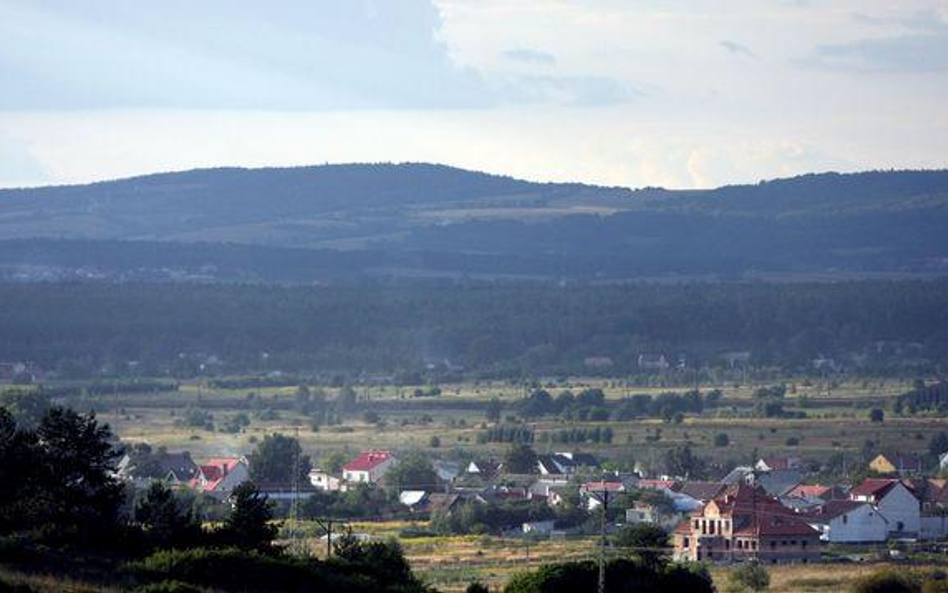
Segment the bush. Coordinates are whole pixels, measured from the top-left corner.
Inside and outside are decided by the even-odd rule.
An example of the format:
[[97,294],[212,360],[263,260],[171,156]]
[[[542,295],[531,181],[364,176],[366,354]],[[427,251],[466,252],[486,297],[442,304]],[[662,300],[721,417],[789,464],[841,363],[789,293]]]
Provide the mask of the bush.
[[122,569],[123,574],[136,581],[157,585],[170,581],[219,590],[261,591],[282,590],[291,591],[314,590],[341,590],[344,586],[355,591],[370,591],[370,586],[328,569],[325,564],[317,562],[267,556],[255,552],[232,549],[194,549],[183,551],[174,550],[159,552],[141,561],[126,564]]
[[740,590],[762,591],[768,589],[770,584],[770,576],[766,569],[755,562],[749,562],[739,566],[731,571],[728,576],[729,585],[735,590],[742,591]]
[[853,593],[919,593],[921,589],[916,580],[912,578],[911,574],[888,569],[876,572],[857,580],[854,584],[852,589]]
[[726,447],[730,444],[729,437],[726,433],[717,433],[714,438],[714,445],[717,447]]
[[[678,565],[659,568],[624,559],[615,559],[606,564],[606,591],[634,591],[638,593],[667,593],[671,591],[687,591],[695,593],[712,593],[714,589],[710,576],[702,569],[693,569]],[[520,573],[514,576],[505,588],[505,593],[544,593],[550,591],[596,591],[598,582],[598,564],[592,561],[545,565],[536,571]]]

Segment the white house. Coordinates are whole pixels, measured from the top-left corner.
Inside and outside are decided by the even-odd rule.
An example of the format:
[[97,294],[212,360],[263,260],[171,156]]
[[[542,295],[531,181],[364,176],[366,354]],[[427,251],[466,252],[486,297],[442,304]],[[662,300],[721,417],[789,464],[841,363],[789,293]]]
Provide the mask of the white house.
[[390,451],[373,450],[364,452],[343,467],[343,479],[350,483],[377,483],[392,466],[395,462],[395,458]]
[[806,519],[809,524],[820,532],[820,539],[827,542],[840,543],[858,543],[883,542],[887,539],[889,530],[888,522],[878,509],[868,502],[849,500],[832,500],[806,514]]
[[309,473],[309,480],[313,487],[319,490],[326,491],[341,491],[343,483],[341,479],[332,475],[325,471],[318,468],[313,468]]
[[912,491],[899,479],[887,479],[869,478],[851,490],[850,495],[851,500],[872,503],[888,522],[888,534],[907,535],[917,535],[920,530],[920,504],[918,499]]

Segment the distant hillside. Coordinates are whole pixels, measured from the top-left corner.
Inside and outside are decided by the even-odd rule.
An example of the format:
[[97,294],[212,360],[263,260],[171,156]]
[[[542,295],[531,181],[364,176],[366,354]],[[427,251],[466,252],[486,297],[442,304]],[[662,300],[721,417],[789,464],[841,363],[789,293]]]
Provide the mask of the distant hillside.
[[632,190],[573,184],[540,184],[431,164],[379,164],[260,169],[212,169],[154,175],[86,185],[0,191],[0,278],[33,279],[83,278],[313,282],[390,277],[576,278],[612,280],[646,278],[801,278],[934,276],[948,271],[948,171],[821,174],[705,191]]

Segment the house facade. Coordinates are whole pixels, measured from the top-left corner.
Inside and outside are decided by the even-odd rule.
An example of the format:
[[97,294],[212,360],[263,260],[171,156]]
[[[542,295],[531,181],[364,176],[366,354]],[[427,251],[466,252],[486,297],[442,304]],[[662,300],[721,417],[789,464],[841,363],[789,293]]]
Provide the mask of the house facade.
[[833,500],[807,513],[806,518],[807,522],[821,533],[821,541],[836,543],[874,543],[886,541],[889,532],[888,521],[876,507],[867,502],[848,500]]
[[903,537],[909,537],[917,535],[920,529],[920,503],[914,492],[900,479],[886,479],[870,478],[855,487],[850,492],[850,499],[856,501],[872,503],[888,522],[888,534]]
[[364,452],[343,467],[343,479],[350,483],[377,483],[395,463],[395,459],[390,451],[374,450]]
[[678,560],[725,562],[752,560],[767,564],[804,563],[817,562],[820,556],[820,532],[811,526],[762,490],[753,486],[738,484],[694,513],[673,532],[674,558]]

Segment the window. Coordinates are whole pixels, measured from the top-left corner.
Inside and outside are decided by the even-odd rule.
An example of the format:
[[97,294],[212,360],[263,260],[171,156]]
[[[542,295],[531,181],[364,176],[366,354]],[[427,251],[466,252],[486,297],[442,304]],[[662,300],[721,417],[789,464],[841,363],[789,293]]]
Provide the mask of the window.
[[729,550],[730,548],[730,540],[725,540],[725,550]]
[[844,525],[848,523],[848,515],[845,515],[845,513],[842,517],[842,522]]
[[771,541],[770,544],[771,549],[776,549],[777,543],[776,541]]

